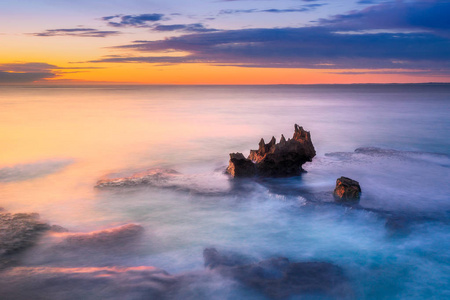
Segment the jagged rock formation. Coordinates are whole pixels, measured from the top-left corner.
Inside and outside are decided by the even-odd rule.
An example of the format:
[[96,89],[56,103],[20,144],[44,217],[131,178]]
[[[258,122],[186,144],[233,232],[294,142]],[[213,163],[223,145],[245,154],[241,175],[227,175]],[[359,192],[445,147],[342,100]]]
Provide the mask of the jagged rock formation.
[[345,177],[342,176],[336,180],[336,186],[334,192],[335,199],[338,201],[345,202],[352,202],[359,201],[361,190],[360,186],[358,182],[349,178]]
[[301,166],[305,163],[312,160],[316,153],[311,140],[310,132],[306,131],[295,123],[295,131],[292,139],[286,140],[282,134],[279,144],[273,136],[271,140],[267,145],[262,138],[258,150],[251,150],[247,159],[240,153],[231,153],[229,165],[226,171],[233,177],[251,177],[256,175],[266,177],[277,177],[298,176],[302,171]]
[[284,299],[295,295],[308,294],[323,294],[331,296],[342,296],[347,295],[351,292],[344,274],[341,268],[333,264],[326,262],[302,262],[294,263],[283,257],[279,257],[261,261],[256,263],[243,263],[238,259],[221,254],[214,248],[206,248],[204,252],[205,266],[208,268],[217,272],[223,276],[237,281],[244,285],[255,289],[265,294],[273,299]]

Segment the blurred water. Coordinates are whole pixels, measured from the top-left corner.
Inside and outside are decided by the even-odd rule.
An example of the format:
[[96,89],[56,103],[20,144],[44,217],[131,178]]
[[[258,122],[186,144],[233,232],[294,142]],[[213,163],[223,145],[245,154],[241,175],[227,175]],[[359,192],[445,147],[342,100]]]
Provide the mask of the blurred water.
[[[145,231],[144,238],[114,252],[84,252],[56,249],[57,238],[49,236],[23,258],[24,265],[54,267],[155,266],[174,274],[203,269],[202,250],[207,247],[234,251],[260,259],[283,255],[293,261],[330,261],[342,267],[350,279],[358,299],[442,299],[450,297],[450,233],[449,229],[450,195],[450,85],[391,85],[381,86],[225,86],[85,87],[41,88],[1,87],[0,95],[0,206],[12,212],[37,212],[51,224],[58,224],[74,232],[88,232],[130,223],[142,225]],[[293,123],[298,123],[311,133],[318,156],[304,167],[308,172],[297,178],[234,182],[221,172],[228,162],[228,153],[240,151],[247,155],[249,150],[257,148],[258,139],[293,135]],[[172,168],[182,173],[168,185],[101,190],[93,188],[97,180],[109,176],[127,175],[155,167]],[[363,192],[359,207],[351,208],[333,204],[331,195],[336,179],[342,175],[360,181]],[[225,282],[204,284],[204,299],[259,298],[263,296]],[[386,227],[386,221],[399,219],[402,229]]]

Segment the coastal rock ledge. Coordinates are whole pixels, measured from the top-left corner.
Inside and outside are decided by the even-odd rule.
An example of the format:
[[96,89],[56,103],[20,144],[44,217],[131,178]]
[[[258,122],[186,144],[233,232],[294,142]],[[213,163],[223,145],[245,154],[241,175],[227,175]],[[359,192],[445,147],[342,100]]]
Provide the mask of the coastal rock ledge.
[[312,161],[312,159],[316,154],[314,147],[311,140],[310,132],[306,131],[300,126],[295,124],[293,138],[286,140],[282,134],[279,144],[273,136],[271,140],[267,145],[262,138],[258,150],[250,150],[250,155],[246,159],[242,153],[230,153],[229,167],[225,170],[233,177],[251,177],[255,176],[268,177],[282,177],[297,176],[303,171],[302,166],[304,163]]

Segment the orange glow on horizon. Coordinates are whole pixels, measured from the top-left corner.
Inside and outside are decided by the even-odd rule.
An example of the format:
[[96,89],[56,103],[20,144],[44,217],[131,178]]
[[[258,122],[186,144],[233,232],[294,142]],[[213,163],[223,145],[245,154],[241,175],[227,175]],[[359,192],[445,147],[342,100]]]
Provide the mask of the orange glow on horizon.
[[[115,84],[141,84],[194,85],[198,84],[213,85],[238,85],[293,84],[341,84],[364,83],[402,83],[439,82],[446,81],[444,77],[435,77],[437,80],[430,80],[429,76],[413,74],[414,72],[398,74],[390,74],[388,69],[384,75],[381,71],[371,74],[370,70],[310,69],[282,68],[255,68],[232,66],[215,66],[204,64],[187,64],[167,65],[145,64],[133,64],[90,64],[89,66],[101,68],[95,69],[88,69],[78,72],[63,73],[59,76],[53,79],[46,80],[46,83],[55,84],[87,84],[92,83]],[[345,71],[357,71],[359,74],[339,74]],[[400,72],[403,70],[395,70]]]

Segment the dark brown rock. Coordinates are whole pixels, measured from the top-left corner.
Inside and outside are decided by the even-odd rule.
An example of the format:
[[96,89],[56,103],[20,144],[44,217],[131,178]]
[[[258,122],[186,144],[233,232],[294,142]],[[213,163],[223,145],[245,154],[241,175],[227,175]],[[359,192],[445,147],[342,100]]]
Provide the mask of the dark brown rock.
[[355,201],[359,201],[361,190],[359,183],[356,181],[346,177],[341,177],[336,180],[336,187],[334,191],[334,195],[337,201],[351,201],[351,202]]
[[[267,145],[262,138],[260,141],[258,150],[251,150],[247,160],[241,153],[231,154],[230,164],[226,171],[234,177],[262,176],[265,177],[279,177],[298,176],[302,171],[302,165],[311,160],[316,154],[314,147],[311,140],[310,132],[306,131],[295,123],[295,131],[292,139],[286,140],[282,134],[279,144],[273,136],[271,140]],[[251,163],[254,165],[252,169]]]
[[226,171],[226,172],[230,174],[234,177],[251,177],[255,176],[256,172],[256,169],[254,164],[250,159],[246,159],[243,155],[242,153],[230,153],[230,158],[229,165]]

